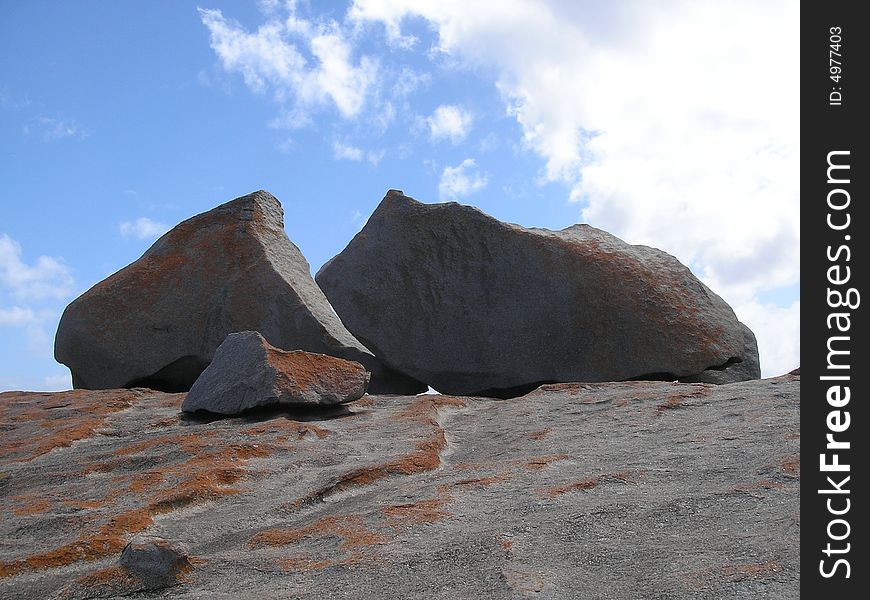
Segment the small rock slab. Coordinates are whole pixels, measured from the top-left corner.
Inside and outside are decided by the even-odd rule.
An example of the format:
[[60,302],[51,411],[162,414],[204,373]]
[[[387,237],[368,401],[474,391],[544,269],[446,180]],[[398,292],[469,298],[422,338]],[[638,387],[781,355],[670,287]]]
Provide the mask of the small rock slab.
[[186,545],[176,540],[171,540],[156,536],[138,535],[124,548],[117,564],[127,571],[141,582],[139,589],[154,590],[172,586],[177,584],[181,576],[191,570],[192,566],[189,560],[189,551]]
[[324,355],[300,351],[286,351],[273,347],[257,332],[246,331],[229,335],[216,351],[213,360],[192,386],[182,405],[182,410],[186,412],[204,411],[232,415],[257,407],[281,404],[304,405],[330,405],[351,401],[362,397],[366,391],[370,375],[360,363]]

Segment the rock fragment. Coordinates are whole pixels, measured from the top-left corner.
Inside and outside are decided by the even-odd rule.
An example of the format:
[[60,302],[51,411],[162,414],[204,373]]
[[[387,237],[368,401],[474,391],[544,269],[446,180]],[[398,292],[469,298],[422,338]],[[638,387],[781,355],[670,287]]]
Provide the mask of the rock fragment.
[[369,381],[369,374],[361,364],[325,355],[298,351],[284,351],[271,346],[258,332],[240,332],[229,335],[216,351],[213,360],[196,381],[182,404],[182,410],[186,412],[204,411],[230,415],[258,407],[278,405],[328,405],[352,401],[363,396]]

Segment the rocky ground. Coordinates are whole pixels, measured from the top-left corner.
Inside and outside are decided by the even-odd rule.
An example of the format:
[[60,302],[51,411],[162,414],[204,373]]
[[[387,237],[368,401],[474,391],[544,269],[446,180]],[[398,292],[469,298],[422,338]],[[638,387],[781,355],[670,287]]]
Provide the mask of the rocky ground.
[[[144,389],[0,394],[0,495],[4,507],[0,533],[0,597],[7,598],[439,598],[509,599],[516,598],[797,598],[799,593],[799,374],[721,386],[659,382],[548,385],[520,398],[501,400],[439,396],[368,396],[328,413],[265,412],[225,419],[192,418],[178,411],[185,394],[165,394]],[[122,549],[138,531],[186,543],[192,566],[175,587],[146,593],[116,565]]]

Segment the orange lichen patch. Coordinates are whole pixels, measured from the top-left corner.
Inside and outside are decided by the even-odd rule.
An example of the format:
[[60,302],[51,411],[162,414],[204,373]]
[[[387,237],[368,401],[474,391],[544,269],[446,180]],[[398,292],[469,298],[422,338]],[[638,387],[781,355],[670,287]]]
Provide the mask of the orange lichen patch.
[[800,455],[795,455],[784,458],[780,463],[780,469],[787,475],[794,477],[799,477],[800,473]]
[[148,427],[155,428],[159,428],[166,427],[174,425],[178,423],[178,416],[174,416],[154,422],[149,424]]
[[418,443],[415,451],[395,460],[386,463],[354,469],[340,476],[324,489],[317,491],[302,499],[295,502],[291,506],[297,507],[301,505],[333,493],[337,493],[353,487],[359,487],[369,485],[379,480],[392,475],[409,475],[418,474],[434,470],[440,466],[440,452],[446,447],[446,439],[443,430],[439,428],[430,437]]
[[282,570],[290,572],[306,572],[324,569],[335,564],[332,560],[315,560],[307,555],[295,555],[278,560],[278,565]]
[[118,566],[112,566],[97,570],[79,578],[76,582],[85,587],[91,587],[106,586],[127,588],[141,585],[141,580],[126,569]]
[[[209,436],[190,435],[171,437],[171,441],[179,448],[192,454],[187,460],[163,468],[128,476],[122,473],[116,477],[135,497],[152,492],[143,499],[142,505],[111,516],[94,530],[83,532],[78,539],[49,551],[36,554],[17,560],[0,562],[0,577],[6,577],[22,571],[55,568],[81,561],[92,561],[118,553],[123,549],[131,535],[142,531],[152,524],[154,516],[201,502],[214,500],[228,494],[236,494],[240,490],[230,487],[239,482],[246,473],[242,466],[243,461],[272,455],[273,446],[262,444],[240,444],[223,447],[211,452],[206,451]],[[97,502],[86,501],[83,505],[97,509],[112,505],[110,498]],[[137,452],[154,446],[154,440],[146,440],[150,443],[134,445]],[[158,444],[167,443],[166,437],[157,439]],[[122,464],[129,459],[125,457],[114,462]],[[162,485],[169,486],[164,489],[152,489]]]
[[505,481],[511,477],[508,472],[504,471],[496,475],[476,478],[470,478],[457,481],[452,484],[455,486],[464,486],[478,488],[488,487],[494,484]]
[[52,504],[47,499],[37,499],[27,496],[18,496],[13,499],[24,504],[13,509],[13,513],[18,516],[39,514],[48,511]]
[[271,419],[273,420],[258,424],[242,431],[245,435],[260,436],[267,434],[279,433],[285,436],[289,435],[294,436],[301,440],[313,436],[319,439],[329,436],[332,432],[329,430],[319,426],[287,419]]
[[529,434],[529,437],[534,440],[539,441],[545,438],[552,430],[552,428],[546,428],[540,430],[534,431]]
[[683,397],[677,395],[673,395],[668,397],[664,403],[657,405],[656,410],[656,416],[660,416],[662,414],[666,411],[676,409],[683,407]]
[[527,469],[536,471],[543,469],[552,463],[555,462],[572,459],[572,456],[565,454],[558,454],[554,455],[547,455],[534,457],[520,461],[514,461]]
[[0,460],[28,461],[58,448],[67,447],[76,441],[88,438],[105,425],[108,415],[131,407],[138,396],[130,390],[74,390],[60,393],[36,393],[12,392],[0,394],[0,420],[5,426],[3,440],[0,444]]
[[151,437],[140,442],[128,445],[118,449],[113,452],[113,456],[127,456],[140,453],[151,449],[160,447],[167,448],[179,448],[190,454],[194,454],[209,446],[210,442],[209,438],[214,436],[216,432],[210,431],[204,432]]
[[285,351],[271,346],[265,342],[266,358],[269,364],[281,373],[287,376],[300,390],[315,389],[327,385],[351,388],[354,380],[361,383],[366,376],[366,369],[359,363],[321,354],[298,351]]
[[589,477],[571,483],[558,486],[554,486],[542,489],[540,492],[547,497],[554,498],[563,494],[574,491],[583,491],[591,489],[598,485],[598,477]]
[[436,395],[425,395],[420,397],[398,414],[398,418],[432,424],[434,423],[437,416],[437,410],[444,408],[462,408],[466,406],[466,401],[460,398],[450,396]]
[[499,538],[498,542],[502,549],[506,551],[511,551],[513,547],[514,543],[512,537],[504,535]]
[[129,486],[130,491],[134,493],[139,493],[153,488],[161,483],[164,478],[162,474],[158,472],[147,472],[142,474],[138,474],[134,476],[132,481]]
[[451,502],[451,498],[434,498],[419,501],[412,503],[388,506],[382,509],[390,525],[396,528],[409,525],[439,522],[452,514],[440,509]]
[[[180,409],[181,406],[187,394],[184,392],[182,393],[162,393],[153,395],[157,401],[157,405],[162,407]],[[177,416],[165,420],[173,420],[173,422],[177,422]]]
[[327,537],[335,537],[341,540],[341,548],[345,550],[354,548],[385,544],[389,541],[387,537],[369,530],[365,527],[362,518],[357,515],[345,515],[334,517],[324,517],[307,526],[293,529],[273,529],[260,532],[250,539],[249,544],[254,547],[290,545],[306,538]]

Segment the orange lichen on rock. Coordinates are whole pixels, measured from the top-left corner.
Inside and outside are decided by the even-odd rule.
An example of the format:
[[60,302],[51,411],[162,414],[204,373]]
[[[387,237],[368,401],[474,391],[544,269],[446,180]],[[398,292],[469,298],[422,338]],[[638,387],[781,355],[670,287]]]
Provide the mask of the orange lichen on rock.
[[406,504],[394,505],[383,508],[382,512],[386,517],[390,525],[396,528],[414,524],[433,523],[440,521],[452,514],[441,509],[451,502],[451,498],[433,498]]
[[550,433],[553,429],[548,427],[540,430],[534,431],[529,434],[529,437],[534,440],[539,441],[543,439]]
[[662,414],[666,411],[676,409],[683,407],[683,397],[676,395],[672,395],[667,398],[665,402],[657,405],[656,410],[656,416],[660,416]]
[[571,455],[563,454],[557,454],[555,455],[548,455],[531,457],[531,458],[519,461],[515,461],[525,468],[533,471],[541,470],[554,462],[572,459]]
[[494,484],[508,480],[510,477],[509,472],[504,471],[496,475],[465,479],[454,482],[452,486],[458,486],[480,488],[488,487]]
[[3,441],[0,445],[0,460],[28,461],[61,447],[67,447],[77,441],[91,437],[95,431],[104,426],[109,415],[131,407],[138,396],[135,392],[128,390],[75,390],[61,393],[8,392],[0,394],[0,422],[5,424]]
[[21,505],[13,508],[12,512],[16,515],[20,516],[29,515],[33,515],[43,513],[51,509],[52,503],[46,499],[42,498],[33,498],[35,497],[24,495],[26,496],[18,496],[11,498],[17,503]]
[[541,490],[542,494],[548,497],[553,498],[572,491],[584,491],[592,489],[598,485],[598,477],[589,477],[571,483],[562,485],[545,488]]
[[[112,479],[115,485],[103,500],[65,501],[67,505],[96,510],[104,509],[102,523],[85,530],[73,541],[48,551],[34,554],[17,560],[0,562],[0,577],[8,577],[24,570],[38,570],[65,566],[76,562],[97,560],[120,552],[131,536],[144,530],[153,523],[153,517],[197,503],[215,500],[225,495],[239,493],[238,489],[231,487],[239,482],[246,474],[243,463],[252,459],[270,456],[276,448],[268,444],[236,444],[223,447],[210,431],[203,434],[187,434],[152,438],[125,447],[113,453],[119,457],[86,469],[84,473],[93,472],[118,473]],[[170,449],[167,454],[156,453],[159,459],[176,461],[167,466],[157,466],[146,472],[136,472],[131,466],[135,455],[155,448]],[[107,510],[113,505],[112,495],[124,493],[139,506],[114,514]],[[177,462],[178,451],[186,453],[188,457]]]
[[793,477],[800,477],[800,455],[794,455],[784,458],[780,463],[780,469],[787,475]]
[[290,545],[306,538],[319,537],[335,537],[341,540],[340,548],[345,550],[354,548],[385,544],[389,542],[389,538],[369,530],[365,526],[362,519],[359,515],[343,515],[334,517],[324,517],[307,526],[291,529],[272,529],[263,531],[250,538],[251,547],[278,546]]
[[110,567],[99,569],[79,578],[76,582],[80,585],[87,587],[109,586],[114,588],[121,587],[125,588],[137,586],[141,584],[141,580],[126,569],[118,566],[110,566]]
[[781,482],[770,480],[762,480],[756,482],[744,484],[738,484],[731,489],[734,491],[748,493],[751,495],[756,495],[752,493],[759,490],[766,490],[781,489],[785,487]]
[[402,419],[416,421],[424,423],[434,423],[437,417],[437,410],[444,408],[463,408],[467,405],[465,400],[451,396],[437,395],[426,395],[421,396],[405,409],[399,413],[398,417]]
[[300,440],[314,436],[318,439],[324,439],[332,433],[330,430],[316,425],[283,418],[275,418],[248,428],[242,431],[245,435],[260,436],[267,434],[281,434],[285,436],[290,435],[295,437]]
[[284,558],[278,561],[278,565],[282,570],[290,572],[305,572],[324,569],[337,563],[330,560],[315,560],[307,555],[296,555]]

